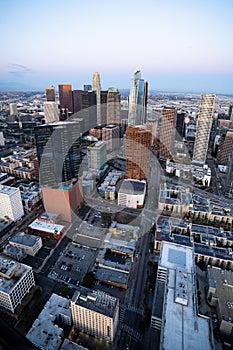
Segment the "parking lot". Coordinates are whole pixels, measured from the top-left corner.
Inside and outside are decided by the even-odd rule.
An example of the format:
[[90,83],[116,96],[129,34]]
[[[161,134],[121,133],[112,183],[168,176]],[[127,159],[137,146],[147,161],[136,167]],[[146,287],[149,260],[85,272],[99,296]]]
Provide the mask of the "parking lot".
[[93,250],[69,243],[65,250],[62,253],[58,259],[53,269],[49,275],[50,277],[67,283],[68,284],[77,286],[81,283],[84,276],[90,269],[94,265],[97,252]]

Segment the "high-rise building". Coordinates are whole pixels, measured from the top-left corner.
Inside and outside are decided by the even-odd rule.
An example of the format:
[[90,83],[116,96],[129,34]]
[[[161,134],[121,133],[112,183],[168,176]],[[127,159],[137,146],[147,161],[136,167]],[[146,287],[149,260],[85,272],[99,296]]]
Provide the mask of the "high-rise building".
[[9,107],[10,111],[10,115],[13,116],[18,116],[18,112],[17,105],[14,103],[10,103]]
[[139,71],[135,71],[133,79],[131,79],[130,87],[129,104],[129,112],[128,116],[129,120],[129,126],[139,125],[143,125],[144,124],[146,119],[146,115],[147,97],[148,83],[141,79],[141,72]]
[[44,110],[45,122],[48,123],[55,121],[59,121],[59,112],[58,107],[56,102],[45,102],[44,105]]
[[100,92],[101,92],[100,74],[97,72],[96,71],[93,75],[93,77],[92,90],[96,92],[96,96],[97,112],[97,125],[102,125],[101,116],[101,96]]
[[68,84],[60,84],[58,85],[59,91],[59,95],[60,109],[61,113],[71,113],[73,112],[72,93],[72,85]]
[[229,155],[232,155],[233,151],[233,132],[228,130],[224,138],[223,134],[220,139],[218,151],[217,156],[217,161],[219,165],[227,165]]
[[13,261],[9,259],[4,256],[0,256],[0,275],[1,279],[0,290],[0,306],[14,313],[17,306],[21,304],[25,296],[29,294],[32,288],[35,284],[32,267],[26,265],[18,262]]
[[150,157],[150,153],[151,141],[152,137],[151,133],[146,126],[129,126],[126,130],[126,178],[128,179],[145,180],[149,181]]
[[5,146],[5,140],[3,132],[1,130],[0,135],[0,146]]
[[40,171],[40,181],[41,185],[48,186],[59,187],[62,182],[70,181],[74,178],[78,178],[79,170],[82,159],[81,144],[81,131],[83,128],[82,123],[82,119],[79,120],[49,123],[35,128],[36,147]]
[[55,102],[55,87],[53,86],[49,87],[47,87],[46,90],[46,102]]
[[228,116],[230,120],[233,120],[233,105],[231,104],[230,103],[229,109]]
[[88,84],[84,84],[84,88],[83,86],[84,91],[91,91],[92,89],[92,85]]
[[0,218],[7,217],[13,221],[17,221],[21,219],[24,214],[24,213],[21,196],[19,188],[12,187],[3,185],[0,185]]
[[103,164],[105,164],[107,160],[106,153],[106,143],[103,141],[98,141],[100,142],[96,142],[93,146],[88,146],[87,149],[88,163],[88,167],[94,169],[99,170]]
[[169,108],[165,107],[162,112],[162,121],[160,133],[160,158],[164,158],[164,159],[168,158],[172,158],[172,151],[175,134],[176,111],[175,108]]
[[121,119],[121,114],[120,95],[119,90],[115,88],[110,88],[108,89],[107,100],[107,123],[110,124],[115,124],[120,125]]
[[119,126],[113,125],[107,125],[106,127],[102,128],[102,140],[106,142],[106,146],[108,151],[112,151],[117,149],[119,146]]
[[78,113],[78,117],[79,117],[83,118],[84,122],[84,128],[83,132],[85,132],[96,126],[97,122],[96,109],[96,92],[92,91],[74,90],[73,91],[73,113]]
[[72,318],[74,326],[80,330],[109,342],[113,342],[116,332],[119,321],[119,299],[111,296],[101,291],[83,290],[81,292],[77,291],[74,294],[71,301],[71,308]]
[[204,165],[206,161],[207,154],[210,135],[212,124],[214,107],[215,95],[213,94],[202,94],[201,98],[198,117],[197,124],[196,138],[195,139],[194,147],[193,162],[198,163]]
[[154,298],[151,317],[151,328],[156,330],[160,340],[159,349],[174,349],[174,343],[176,349],[194,349],[200,347],[207,350],[214,349],[214,342],[209,317],[199,317],[197,305],[197,293],[195,281],[195,268],[193,248],[163,241],[158,264],[157,277],[156,281]]

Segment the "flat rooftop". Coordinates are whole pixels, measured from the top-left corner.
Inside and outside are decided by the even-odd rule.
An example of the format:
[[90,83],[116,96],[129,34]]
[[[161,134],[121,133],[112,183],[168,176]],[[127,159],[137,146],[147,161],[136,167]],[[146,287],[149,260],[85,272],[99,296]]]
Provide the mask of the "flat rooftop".
[[44,349],[52,350],[53,348],[54,350],[58,349],[63,340],[63,330],[55,324],[57,317],[61,314],[66,316],[71,319],[71,312],[69,304],[69,300],[58,295],[53,293],[36,320],[34,322],[26,337],[28,339],[33,343]]
[[69,340],[70,339],[64,339],[64,341],[61,346],[60,350],[87,350],[89,349],[85,348],[82,346]]
[[5,195],[12,195],[12,194],[17,192],[18,191],[20,190],[17,188],[4,185],[0,185],[0,194]]
[[98,291],[93,290],[89,290],[87,291],[81,291],[83,292],[76,291],[74,294],[72,298],[72,302],[73,302],[77,305],[105,315],[109,317],[113,317],[115,312],[115,308],[116,308],[120,300],[104,292],[97,290]]
[[109,282],[123,284],[127,285],[128,284],[129,274],[127,274],[127,273],[114,270],[108,268],[98,267],[95,276],[98,280],[104,281],[107,283]]
[[29,270],[32,269],[31,267],[21,263],[19,263],[8,258],[0,255],[0,290],[1,292],[9,294],[11,292],[14,287],[16,283],[18,283]]
[[62,233],[62,230],[66,227],[61,225],[51,223],[49,222],[42,221],[38,219],[36,219],[29,225],[29,229],[30,228],[34,230],[40,231],[53,234],[55,233],[58,235]]
[[41,238],[37,236],[29,234],[27,234],[23,232],[17,232],[16,235],[9,240],[9,243],[13,242],[14,243],[22,244],[22,245],[31,247],[35,245]]
[[135,195],[139,194],[143,194],[145,192],[146,184],[144,181],[130,180],[123,180],[119,190],[119,193],[131,194]]

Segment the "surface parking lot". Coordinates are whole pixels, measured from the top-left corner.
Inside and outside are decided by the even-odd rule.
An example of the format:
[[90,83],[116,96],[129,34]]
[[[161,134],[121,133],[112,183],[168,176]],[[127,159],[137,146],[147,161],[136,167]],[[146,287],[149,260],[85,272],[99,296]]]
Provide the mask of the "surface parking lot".
[[81,283],[84,276],[90,269],[94,265],[97,252],[93,250],[84,247],[80,247],[77,245],[72,244],[74,243],[70,243],[66,248],[62,253],[62,254],[57,261],[53,269],[49,275],[53,278],[67,283],[68,284],[77,286]]

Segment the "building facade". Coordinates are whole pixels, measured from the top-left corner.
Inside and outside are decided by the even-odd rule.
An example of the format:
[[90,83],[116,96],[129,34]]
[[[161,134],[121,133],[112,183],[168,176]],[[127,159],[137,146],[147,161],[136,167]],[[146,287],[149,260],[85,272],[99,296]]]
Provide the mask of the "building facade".
[[106,146],[108,151],[112,151],[118,149],[119,145],[119,126],[115,125],[107,125],[106,127],[102,128],[102,140],[106,142]]
[[31,256],[35,256],[42,247],[42,241],[41,237],[32,235],[31,234],[27,234],[23,232],[18,232],[15,236],[10,239],[9,242],[11,245],[21,249],[24,253],[29,255]]
[[103,164],[105,164],[107,160],[106,153],[106,144],[103,140],[102,142],[100,141],[101,142],[97,142],[92,146],[88,146],[87,149],[88,163],[88,167],[94,169],[99,170]]
[[58,85],[59,93],[60,111],[65,110],[68,112],[72,113],[73,112],[72,95],[72,85],[68,84],[60,84]]
[[24,214],[23,206],[20,191],[18,188],[16,188],[8,186],[0,185],[0,217],[7,217],[14,221],[17,221],[21,219]]
[[168,158],[172,158],[172,151],[174,142],[175,134],[176,113],[176,112],[175,108],[167,108],[165,107],[162,112],[162,121],[160,133],[160,158],[166,159]]
[[134,77],[131,80],[130,86],[129,105],[129,112],[128,116],[129,122],[129,126],[139,125],[143,125],[145,123],[146,119],[147,94],[148,86],[147,82],[143,82],[145,81],[141,78],[141,73],[139,70],[134,73]]
[[193,162],[203,164],[205,164],[207,154],[210,135],[212,124],[214,107],[215,95],[213,94],[202,94],[201,98],[197,123],[197,128],[195,141],[194,146]]
[[49,87],[47,87],[46,90],[46,101],[49,102],[55,102],[55,87],[53,86]]
[[56,102],[51,102],[45,102],[44,105],[44,110],[45,122],[48,123],[55,121],[59,121],[59,112],[58,107]]
[[110,88],[108,89],[107,100],[107,123],[110,124],[116,124],[119,126],[121,122],[121,114],[120,95],[119,90],[115,88]]

